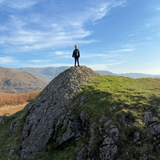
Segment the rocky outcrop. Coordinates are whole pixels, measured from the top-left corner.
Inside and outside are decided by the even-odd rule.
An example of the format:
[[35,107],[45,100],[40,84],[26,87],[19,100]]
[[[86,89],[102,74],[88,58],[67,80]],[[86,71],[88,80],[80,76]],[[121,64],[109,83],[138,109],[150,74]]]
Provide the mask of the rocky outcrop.
[[147,126],[150,122],[151,123],[156,121],[156,117],[154,116],[153,115],[151,111],[148,111],[144,112],[145,114],[144,118],[144,122]]
[[[28,105],[28,115],[26,118],[25,124],[23,130],[22,136],[21,151],[21,158],[23,159],[43,150],[47,144],[56,142],[59,145],[61,145],[70,139],[74,138],[76,141],[81,136],[85,129],[85,128],[81,122],[85,120],[82,112],[81,118],[83,119],[82,121],[69,111],[68,112],[67,106],[71,104],[75,95],[77,94],[78,90],[83,83],[87,83],[87,78],[93,78],[97,74],[90,69],[86,67],[72,67],[61,74],[52,81],[49,84],[40,94],[35,100],[31,101]],[[83,105],[83,97],[80,104]]]
[[144,118],[144,122],[147,126],[147,135],[150,136],[154,136],[156,134],[160,134],[160,125],[157,121],[157,118],[153,115],[151,111],[146,111],[145,114]]
[[105,117],[104,115],[100,118],[99,123],[99,127],[100,141],[102,141],[102,143],[99,148],[99,159],[102,160],[109,160],[113,159],[114,154],[117,153],[118,149],[117,145],[115,144],[118,142],[119,138],[119,132],[118,128],[114,125],[110,125],[110,124],[112,121],[111,119],[106,121],[105,123],[104,119],[105,121]]
[[4,124],[4,122],[3,118],[0,118],[0,125]]

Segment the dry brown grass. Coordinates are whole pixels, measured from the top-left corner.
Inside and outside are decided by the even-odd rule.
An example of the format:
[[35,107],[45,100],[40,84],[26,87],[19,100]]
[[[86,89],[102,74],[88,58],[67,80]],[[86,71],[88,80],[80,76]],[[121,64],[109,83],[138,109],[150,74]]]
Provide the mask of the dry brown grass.
[[5,116],[9,116],[23,109],[28,103],[27,101],[27,103],[19,105],[6,105],[0,108],[0,116],[7,115]]
[[32,99],[40,93],[42,91],[37,91],[28,93],[22,94],[15,94],[1,93],[0,91],[0,108],[4,107],[2,106],[6,106],[11,105],[9,106],[20,105],[25,104],[28,100]]

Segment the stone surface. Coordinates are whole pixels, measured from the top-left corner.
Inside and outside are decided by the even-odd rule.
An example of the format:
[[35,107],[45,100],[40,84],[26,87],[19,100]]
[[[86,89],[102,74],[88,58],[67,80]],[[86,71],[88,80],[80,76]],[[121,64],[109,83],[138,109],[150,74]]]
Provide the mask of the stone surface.
[[7,156],[9,157],[13,155],[14,151],[15,150],[10,150]]
[[141,156],[140,159],[142,160],[148,160],[148,157],[145,153],[142,158]]
[[82,160],[84,151],[84,148],[83,148],[78,152],[77,152],[76,156],[76,160]]
[[104,146],[100,148],[99,152],[100,152],[99,156],[100,160],[112,160],[113,159],[113,155],[117,152],[118,149],[116,145],[106,145],[108,146]]
[[0,125],[4,124],[4,122],[3,118],[0,118]]
[[151,111],[146,111],[145,114],[144,118],[144,122],[147,126],[147,134],[148,136],[152,136],[156,134],[159,134],[160,132],[160,125],[157,121],[157,118],[153,115]]
[[160,124],[158,122],[154,122],[156,123],[153,123],[147,126],[147,135],[149,136],[153,136],[155,134],[160,133]]
[[134,137],[133,142],[137,142],[139,139],[140,134],[137,130],[134,134]]
[[121,115],[123,116],[119,119],[119,120],[126,128],[127,124],[126,120],[125,115]]
[[17,128],[17,122],[12,122],[10,128],[10,132],[15,132]]
[[82,96],[80,99],[80,106],[84,105],[84,102],[85,96]]
[[90,134],[90,138],[88,144],[88,148],[87,148],[90,153],[92,147],[94,143],[94,138],[95,132],[93,128],[96,124],[96,122],[95,122],[91,125],[89,133]]
[[[26,118],[25,123],[22,134],[21,153],[21,158],[23,159],[43,150],[48,143],[55,141],[59,141],[59,145],[63,144],[64,142],[73,137],[80,137],[82,132],[78,126],[82,127],[76,117],[74,121],[68,119],[73,119],[71,113],[67,112],[67,105],[71,104],[78,90],[83,83],[87,83],[86,78],[94,78],[97,74],[90,69],[86,67],[71,67],[71,68],[62,73],[57,77],[50,82],[46,87],[38,96],[36,100],[29,102],[28,107],[28,115]],[[58,134],[58,126],[62,131],[62,129],[67,130],[61,136],[57,138]],[[68,115],[61,115],[66,111]],[[60,123],[63,123],[63,125],[61,129]],[[66,118],[63,120],[64,116]]]
[[153,115],[151,111],[147,111],[143,113],[145,113],[144,119],[144,123],[147,125],[149,124],[147,123],[154,122],[156,121],[156,117],[154,116]]
[[[118,147],[114,144],[118,142],[119,138],[119,132],[118,128],[114,125],[111,125],[111,126],[104,131],[104,133],[102,130],[102,135],[100,136],[102,136],[101,140],[103,140],[102,144],[99,150],[100,154],[99,152],[99,156],[100,160],[112,160],[114,155],[118,150]],[[103,131],[103,128],[102,129]]]

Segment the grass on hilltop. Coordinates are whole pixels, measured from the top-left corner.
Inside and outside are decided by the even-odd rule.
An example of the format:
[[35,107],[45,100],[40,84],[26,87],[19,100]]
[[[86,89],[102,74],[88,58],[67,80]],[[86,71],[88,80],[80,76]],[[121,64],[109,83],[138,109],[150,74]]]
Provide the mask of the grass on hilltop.
[[[148,155],[153,149],[152,155],[149,159],[154,159],[159,158],[160,160],[159,151],[155,147],[159,142],[159,140],[154,140],[154,142],[152,138],[146,136],[146,126],[143,121],[144,111],[148,110],[152,110],[153,114],[160,120],[160,81],[157,79],[148,78],[134,79],[130,78],[109,75],[103,76],[99,75],[91,80],[89,80],[87,84],[82,85],[72,104],[68,107],[74,114],[79,115],[83,109],[88,115],[87,119],[90,124],[97,122],[94,128],[96,133],[95,135],[96,141],[95,145],[92,148],[92,152],[96,160],[98,158],[98,154],[97,147],[100,142],[98,138],[98,122],[103,113],[106,116],[105,121],[112,119],[111,124],[116,125],[119,130],[119,134],[120,138],[118,144],[117,143],[119,149],[115,159],[117,159],[119,154],[123,160],[127,159],[126,152],[133,153],[134,157],[130,158],[130,160],[134,159],[138,160],[140,156],[147,153]],[[26,115],[27,115],[27,106],[21,111],[16,113],[16,118],[12,119],[4,117],[5,121],[5,125],[0,125],[0,158],[1,160],[5,159],[10,149],[18,150],[20,146],[21,142],[21,136]],[[83,148],[88,141],[88,136],[86,133],[78,142],[76,145],[73,140],[72,140],[65,144],[65,147],[61,148],[56,148],[56,144],[48,145],[44,151],[27,158],[27,160],[74,160],[76,152]],[[10,133],[9,128],[12,121],[16,119],[19,119],[19,127],[16,133]],[[137,147],[133,141],[133,133],[138,130],[140,133],[140,137],[142,144]],[[118,120],[124,115],[129,118],[131,125],[124,127]],[[80,106],[80,98],[85,95],[84,105]],[[9,159],[19,160],[17,152]]]

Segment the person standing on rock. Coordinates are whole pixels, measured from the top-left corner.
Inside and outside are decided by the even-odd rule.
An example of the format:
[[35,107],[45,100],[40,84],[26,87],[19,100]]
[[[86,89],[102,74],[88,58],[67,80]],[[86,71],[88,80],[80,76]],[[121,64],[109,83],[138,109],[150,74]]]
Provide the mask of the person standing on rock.
[[79,67],[79,64],[80,52],[77,45],[75,45],[75,50],[73,52],[72,57],[76,58],[75,59],[75,68],[76,66],[76,60],[78,64]]

